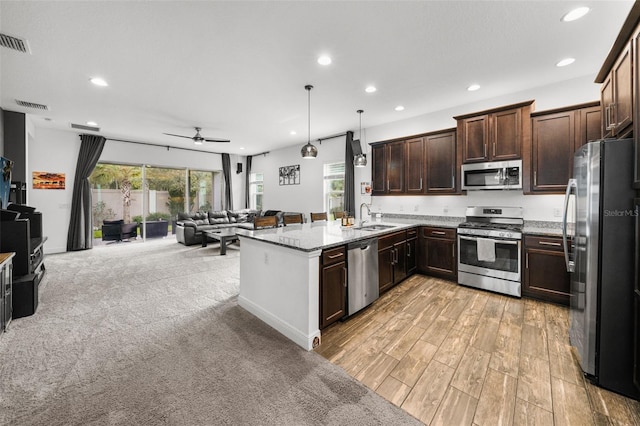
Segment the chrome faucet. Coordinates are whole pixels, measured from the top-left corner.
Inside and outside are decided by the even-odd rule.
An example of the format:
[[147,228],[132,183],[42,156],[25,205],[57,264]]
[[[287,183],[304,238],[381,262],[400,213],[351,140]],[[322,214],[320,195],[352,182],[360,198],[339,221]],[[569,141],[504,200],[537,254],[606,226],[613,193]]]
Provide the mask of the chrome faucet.
[[362,203],[360,206],[360,212],[359,210],[360,216],[360,226],[362,226],[366,221],[367,220],[363,220],[363,215],[362,210],[363,206],[366,207],[367,211],[367,212],[370,216],[371,212],[370,207],[367,203]]

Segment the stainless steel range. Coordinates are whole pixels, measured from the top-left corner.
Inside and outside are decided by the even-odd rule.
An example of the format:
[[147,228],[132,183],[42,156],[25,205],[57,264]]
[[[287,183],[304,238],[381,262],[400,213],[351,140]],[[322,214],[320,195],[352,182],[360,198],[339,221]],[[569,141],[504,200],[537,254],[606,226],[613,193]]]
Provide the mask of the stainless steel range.
[[457,230],[458,238],[458,283],[465,285],[519,297],[521,296],[521,253],[523,218],[522,207],[468,207],[466,211],[466,222],[460,224]]

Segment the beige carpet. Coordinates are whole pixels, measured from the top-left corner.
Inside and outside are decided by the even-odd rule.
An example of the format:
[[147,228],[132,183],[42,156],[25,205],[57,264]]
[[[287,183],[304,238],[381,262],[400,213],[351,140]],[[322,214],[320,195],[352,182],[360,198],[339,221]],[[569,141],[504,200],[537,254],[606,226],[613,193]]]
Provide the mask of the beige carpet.
[[420,424],[415,419],[383,399],[313,352],[306,352],[239,307],[236,301],[239,284],[239,247],[230,245],[227,256],[218,256],[218,245],[186,247],[170,238],[146,243],[121,243],[86,251],[46,256],[47,273],[40,288],[40,305],[35,315],[14,320],[6,333],[0,337],[0,425],[215,425],[394,424]]

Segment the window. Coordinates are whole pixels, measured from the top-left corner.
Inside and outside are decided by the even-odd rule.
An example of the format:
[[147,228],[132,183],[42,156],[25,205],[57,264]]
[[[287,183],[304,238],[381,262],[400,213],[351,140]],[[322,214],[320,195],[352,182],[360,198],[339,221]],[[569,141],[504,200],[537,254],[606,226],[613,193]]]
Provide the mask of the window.
[[344,211],[344,185],[345,165],[343,161],[339,163],[324,164],[324,205],[325,211],[328,211],[331,219],[335,218],[333,213]]
[[249,188],[250,198],[250,208],[257,210],[262,210],[263,204],[263,173],[251,173],[250,176]]

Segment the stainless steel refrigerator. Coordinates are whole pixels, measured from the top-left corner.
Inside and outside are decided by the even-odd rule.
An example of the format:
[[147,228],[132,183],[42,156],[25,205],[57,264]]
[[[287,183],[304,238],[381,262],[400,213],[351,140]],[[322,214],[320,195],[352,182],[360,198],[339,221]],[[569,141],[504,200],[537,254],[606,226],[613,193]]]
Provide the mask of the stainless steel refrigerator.
[[637,399],[638,393],[633,383],[633,294],[634,290],[635,218],[633,179],[633,139],[593,141],[583,146],[574,155],[573,178],[569,182],[565,198],[564,221],[564,245],[567,268],[571,275],[571,297],[569,338],[571,345],[576,348],[582,370],[594,384]]

